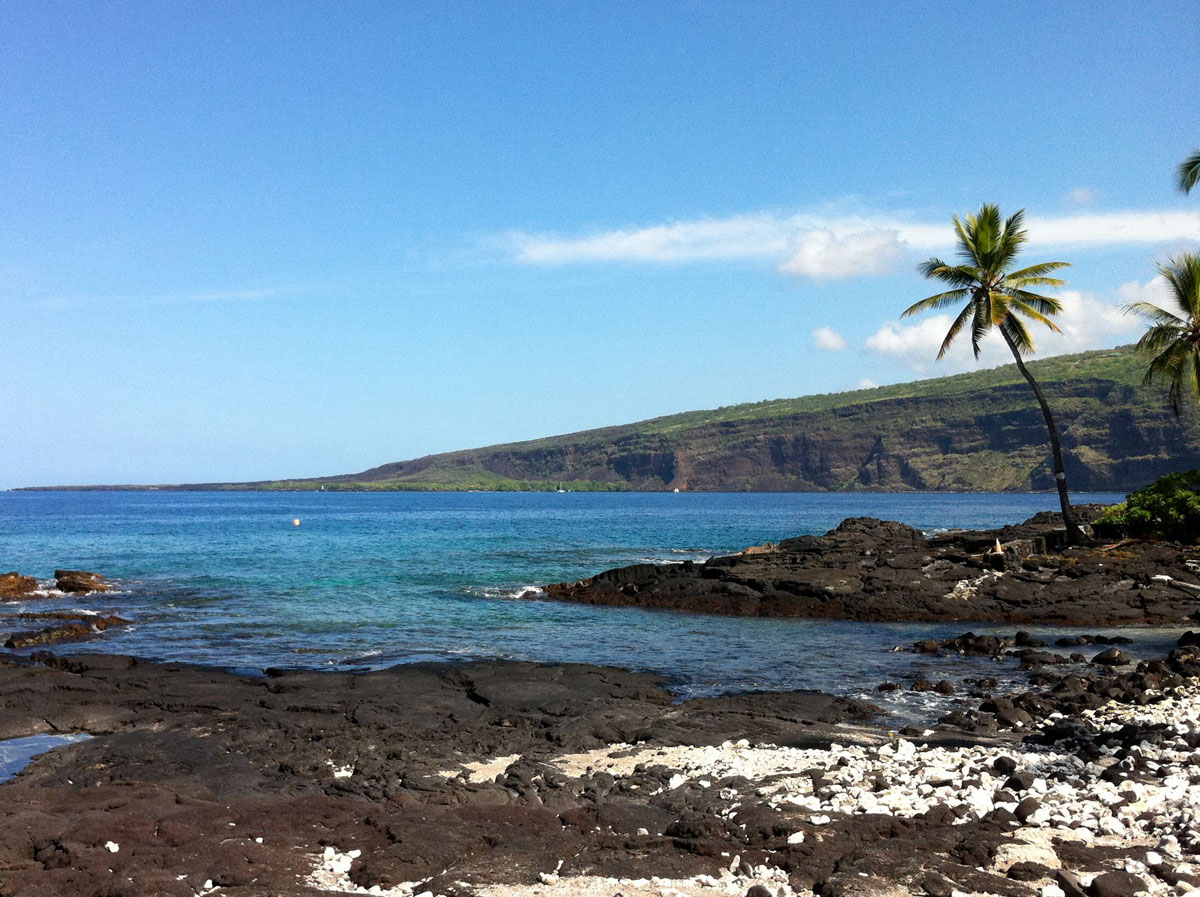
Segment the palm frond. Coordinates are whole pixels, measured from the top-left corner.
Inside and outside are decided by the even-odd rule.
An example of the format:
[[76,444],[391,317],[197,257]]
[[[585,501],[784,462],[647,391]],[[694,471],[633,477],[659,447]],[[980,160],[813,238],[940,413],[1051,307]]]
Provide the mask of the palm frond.
[[994,257],[993,270],[1002,271],[1009,266],[1027,240],[1027,236],[1023,227],[1024,211],[1019,209],[1005,221]]
[[1008,315],[999,326],[1019,352],[1023,355],[1031,354],[1035,351],[1036,347],[1031,334],[1020,319],[1013,315]]
[[958,242],[958,254],[965,261],[977,264],[980,258],[980,254],[977,242],[977,237],[972,216],[968,215],[966,224],[954,215],[953,222]]
[[934,257],[918,265],[918,271],[928,279],[937,279],[956,287],[969,287],[978,281],[978,270],[965,266],[951,266]]
[[1010,275],[1005,277],[1003,281],[1004,285],[1011,288],[1018,288],[1022,289],[1026,287],[1039,286],[1061,287],[1066,285],[1067,281],[1056,278],[1034,276],[1015,278]]
[[972,347],[975,359],[979,358],[981,351],[981,341],[992,325],[988,304],[983,297],[975,299],[972,303]]
[[1038,294],[1019,289],[1010,289],[1005,291],[1043,315],[1049,316],[1061,313],[1063,305],[1059,299]]
[[[1190,376],[1189,378],[1193,396],[1200,400],[1200,360],[1194,350],[1189,361]],[[1176,416],[1180,416],[1179,411]]]
[[1167,263],[1158,265],[1159,272],[1167,281],[1171,288],[1172,297],[1183,314],[1194,321],[1200,320],[1200,253],[1184,253],[1179,256],[1169,259]]
[[1175,327],[1185,327],[1185,321],[1173,314],[1149,302],[1140,301],[1127,304],[1123,306],[1124,313],[1136,315],[1153,324]]
[[1200,150],[1197,150],[1177,167],[1178,188],[1187,194],[1200,180]]
[[1187,343],[1181,340],[1176,340],[1171,343],[1150,361],[1144,380],[1147,384],[1158,381],[1170,383],[1178,379],[1182,373],[1186,357],[1193,350]]
[[968,303],[961,311],[952,323],[942,343],[937,356],[938,361],[942,360],[953,342],[972,315],[974,308],[974,303]]
[[956,304],[964,299],[969,295],[969,291],[965,289],[957,289],[931,296],[919,301],[906,309],[901,313],[901,317],[906,317],[926,311],[941,309]]
[[1187,331],[1182,327],[1166,323],[1151,326],[1141,337],[1136,345],[1137,350],[1145,355],[1155,355],[1182,339]]
[[952,267],[940,258],[935,257],[931,257],[918,265],[918,272],[924,277],[928,279],[936,276],[936,272],[942,269],[946,269]]
[[1184,385],[1188,379],[1195,380],[1196,348],[1185,340],[1177,340],[1152,359],[1148,366],[1143,382],[1150,384],[1158,380],[1169,385],[1168,393],[1172,409],[1176,416],[1181,416]]
[[1009,306],[1009,297],[1004,293],[1000,291],[992,291],[987,294],[987,302],[989,318],[993,325],[998,326],[1010,315]]
[[1061,332],[1061,329],[1051,320],[1045,315],[1021,299],[1016,297],[1009,298],[1009,305],[1012,310],[1018,312],[1028,318],[1045,326],[1055,332]]
[[1070,267],[1070,263],[1064,262],[1048,262],[1029,266],[1009,273],[1006,277],[1006,281],[1010,282],[1015,279],[1030,277],[1033,278],[1043,277],[1053,271],[1061,269],[1066,267]]

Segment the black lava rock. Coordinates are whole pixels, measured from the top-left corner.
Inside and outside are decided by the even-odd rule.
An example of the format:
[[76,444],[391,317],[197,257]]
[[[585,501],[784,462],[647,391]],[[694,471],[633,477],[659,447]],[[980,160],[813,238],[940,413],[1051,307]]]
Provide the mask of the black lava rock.
[[1006,874],[1011,880],[1026,882],[1050,878],[1054,875],[1054,870],[1040,863],[1029,861],[1022,861],[1012,865]]
[[1147,890],[1146,886],[1142,879],[1131,873],[1124,871],[1111,871],[1098,875],[1086,889],[1090,897],[1132,897]]

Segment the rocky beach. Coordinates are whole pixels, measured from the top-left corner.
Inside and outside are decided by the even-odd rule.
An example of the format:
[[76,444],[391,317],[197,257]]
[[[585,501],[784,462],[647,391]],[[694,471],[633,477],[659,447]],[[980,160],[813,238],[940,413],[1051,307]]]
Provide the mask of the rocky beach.
[[[1014,623],[1012,630],[900,645],[896,649],[977,666],[977,675],[948,680],[880,683],[880,690],[926,688],[955,695],[955,706],[932,726],[883,713],[868,701],[813,692],[752,693],[682,700],[657,676],[600,666],[503,662],[409,664],[366,673],[268,669],[256,676],[110,654],[0,654],[0,738],[90,734],[42,755],[1,786],[0,895],[296,895],[349,894],[511,897],[731,895],[735,897],[994,894],[1003,897],[1112,897],[1183,894],[1200,885],[1200,636],[1184,631],[1200,607],[1192,585],[1194,549],[1166,543],[1059,546],[1052,517],[1001,531],[927,537],[898,524],[852,519],[823,537],[806,537],[699,564],[593,577],[614,602],[687,594],[686,582],[700,582],[696,604],[739,614],[783,605],[783,593],[799,597],[812,615],[923,615]],[[1136,660],[1099,626],[1113,622],[1177,626],[1176,646],[1165,656]],[[1093,624],[1092,634],[1035,638],[1014,624],[1082,621]],[[1021,668],[1025,685],[1014,692],[997,690],[995,672]],[[813,592],[782,587],[784,569]],[[832,588],[853,572],[855,590]]]

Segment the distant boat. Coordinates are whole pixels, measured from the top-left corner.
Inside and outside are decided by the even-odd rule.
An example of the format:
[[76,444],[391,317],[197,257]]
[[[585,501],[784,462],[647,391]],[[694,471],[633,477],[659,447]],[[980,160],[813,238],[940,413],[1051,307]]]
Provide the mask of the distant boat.
[[555,491],[558,493],[565,493],[567,490],[564,489],[561,482],[558,485],[557,489]]

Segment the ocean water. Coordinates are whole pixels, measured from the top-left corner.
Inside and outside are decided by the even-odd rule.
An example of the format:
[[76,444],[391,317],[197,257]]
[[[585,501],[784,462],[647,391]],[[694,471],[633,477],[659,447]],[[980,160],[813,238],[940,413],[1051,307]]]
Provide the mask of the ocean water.
[[[762,689],[814,688],[839,693],[872,694],[880,681],[946,674],[944,663],[887,650],[925,637],[950,636],[984,626],[743,619],[630,609],[584,607],[530,599],[524,590],[549,582],[575,580],[618,565],[698,559],[793,535],[824,532],[846,517],[866,515],[900,520],[926,530],[1003,525],[1057,506],[1054,495],[446,493],[48,493],[0,493],[0,566],[48,580],[56,567],[98,570],[119,584],[119,592],[83,598],[56,596],[3,608],[11,611],[80,608],[121,614],[136,624],[57,651],[101,651],[210,664],[247,672],[273,666],[364,670],[415,661],[485,658],[609,664],[661,673],[682,696]],[[1134,632],[1140,650],[1159,651],[1173,633]],[[960,675],[1016,674],[973,661]],[[902,693],[891,700],[916,708],[929,697]],[[1076,501],[1116,501],[1123,495],[1077,495]]]

